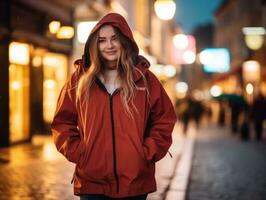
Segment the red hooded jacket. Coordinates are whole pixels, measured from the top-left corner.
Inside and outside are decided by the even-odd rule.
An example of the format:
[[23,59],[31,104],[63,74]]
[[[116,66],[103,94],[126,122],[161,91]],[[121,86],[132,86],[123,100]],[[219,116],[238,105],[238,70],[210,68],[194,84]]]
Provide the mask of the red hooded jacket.
[[[171,134],[176,120],[176,116],[170,100],[162,86],[153,73],[148,70],[149,64],[146,59],[138,55],[138,48],[133,38],[131,30],[123,17],[119,14],[111,13],[102,18],[90,34],[94,34],[103,24],[110,24],[118,28],[132,43],[136,56],[136,64],[133,73],[134,80],[136,85],[136,94],[133,100],[137,110],[132,109],[132,113],[133,117],[130,117],[124,108],[119,89],[115,91],[111,96],[98,78],[91,91],[89,100],[84,96],[76,105],[76,90],[78,81],[80,76],[85,73],[90,64],[89,57],[86,50],[82,60],[76,61],[77,69],[63,88],[58,99],[57,109],[52,124],[52,131],[55,144],[58,150],[70,161],[76,164],[73,180],[74,182],[74,192],[76,195],[83,194],[103,194],[107,196],[116,198],[140,195],[152,192],[156,190],[155,174],[155,162],[164,157],[170,147],[172,140]],[[145,84],[139,70],[144,74],[148,84],[148,93],[145,88]],[[89,37],[86,45],[89,45],[91,36]]]

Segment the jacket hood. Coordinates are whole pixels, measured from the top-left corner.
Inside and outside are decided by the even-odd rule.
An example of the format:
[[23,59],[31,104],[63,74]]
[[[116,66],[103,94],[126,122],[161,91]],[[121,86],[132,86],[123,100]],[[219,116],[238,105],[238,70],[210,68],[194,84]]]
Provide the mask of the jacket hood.
[[129,26],[124,17],[119,14],[115,13],[110,13],[106,15],[95,25],[95,26],[92,30],[87,40],[85,45],[83,58],[84,66],[85,68],[89,68],[89,67],[91,63],[89,53],[89,47],[94,34],[104,25],[108,24],[120,30],[120,31],[124,36],[128,38],[134,50],[136,56],[138,55],[139,51],[137,44],[134,39],[133,36],[132,32]]

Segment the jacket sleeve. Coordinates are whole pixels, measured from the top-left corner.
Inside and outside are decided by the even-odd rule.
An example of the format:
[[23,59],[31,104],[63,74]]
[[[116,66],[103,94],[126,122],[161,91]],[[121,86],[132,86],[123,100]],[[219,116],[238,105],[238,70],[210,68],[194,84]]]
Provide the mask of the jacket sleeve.
[[78,122],[78,116],[76,108],[75,103],[71,97],[71,90],[70,85],[70,81],[62,88],[57,104],[57,108],[51,125],[54,142],[56,147],[58,151],[64,155],[70,162],[78,163],[81,155],[84,149],[84,143],[82,142],[78,127],[77,120]]
[[151,110],[147,124],[146,131],[147,136],[144,141],[144,152],[147,160],[156,162],[163,158],[167,152],[169,148],[172,143],[172,132],[177,118],[172,104],[167,94],[162,86],[155,76],[152,73],[150,82],[151,86],[150,92]]

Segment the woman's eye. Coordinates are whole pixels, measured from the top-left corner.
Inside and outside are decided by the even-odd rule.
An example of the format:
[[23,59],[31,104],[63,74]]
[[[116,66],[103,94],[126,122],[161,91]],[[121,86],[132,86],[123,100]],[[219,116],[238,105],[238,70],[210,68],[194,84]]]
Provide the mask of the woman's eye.
[[99,43],[101,43],[105,41],[106,40],[98,40]]

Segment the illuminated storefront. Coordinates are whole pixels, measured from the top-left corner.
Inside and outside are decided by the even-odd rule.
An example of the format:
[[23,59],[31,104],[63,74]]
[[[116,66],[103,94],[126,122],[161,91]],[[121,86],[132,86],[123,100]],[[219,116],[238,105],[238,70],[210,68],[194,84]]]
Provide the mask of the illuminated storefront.
[[0,12],[6,17],[0,18],[0,119],[0,147],[6,147],[19,143],[30,142],[35,134],[50,134],[50,124],[55,111],[58,96],[61,89],[67,78],[69,62],[69,57],[72,53],[72,38],[74,37],[73,18],[73,8],[71,4],[66,5],[62,2],[57,1],[53,2],[49,2],[41,0],[37,3],[32,4],[33,1],[2,1],[0,8]]
[[45,53],[43,59],[43,73],[44,77],[43,86],[43,118],[46,123],[50,123],[52,121],[54,113],[55,112],[57,99],[61,89],[66,81],[67,75],[67,58],[66,56],[62,54],[50,53]]
[[[9,46],[9,121],[9,143],[13,144],[25,141],[29,141],[31,137],[31,123],[35,123],[36,117],[35,110],[41,110],[42,112],[39,120],[43,122],[43,125],[38,124],[38,126],[45,127],[45,123],[49,125],[53,117],[55,110],[58,96],[61,89],[67,78],[67,68],[68,62],[66,54],[52,53],[45,49],[39,51],[38,55],[33,56],[30,52],[38,52],[38,50],[34,51],[34,47],[30,44],[15,42],[11,42]],[[32,74],[35,78],[40,79],[39,84],[32,80],[32,83],[30,79],[32,72],[34,71],[29,68],[40,68],[39,73]],[[31,99],[38,91],[42,91],[42,94],[36,94],[41,97],[40,101],[34,104],[31,104]],[[36,109],[36,107],[41,107],[41,109]],[[47,131],[44,128],[43,131]]]
[[10,61],[9,70],[9,113],[10,139],[10,143],[15,143],[25,139],[29,138],[29,118],[30,120],[29,111],[29,55],[30,49],[28,44],[18,43],[13,41],[9,46],[9,63]]

